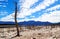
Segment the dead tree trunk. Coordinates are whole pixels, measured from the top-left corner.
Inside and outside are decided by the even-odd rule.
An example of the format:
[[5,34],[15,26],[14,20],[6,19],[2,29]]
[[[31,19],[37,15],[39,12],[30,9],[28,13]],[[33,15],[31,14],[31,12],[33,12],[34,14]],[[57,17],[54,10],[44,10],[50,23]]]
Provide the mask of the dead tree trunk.
[[17,32],[17,36],[21,36],[19,34],[19,30],[17,20],[17,2],[15,2],[15,23]]

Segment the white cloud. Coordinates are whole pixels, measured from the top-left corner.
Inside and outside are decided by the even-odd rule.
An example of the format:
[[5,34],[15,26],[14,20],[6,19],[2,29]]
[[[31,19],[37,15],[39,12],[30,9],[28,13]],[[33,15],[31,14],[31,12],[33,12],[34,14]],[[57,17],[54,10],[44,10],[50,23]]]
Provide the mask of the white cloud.
[[[31,15],[32,11],[32,10],[29,9],[31,5],[38,1],[39,0],[22,0],[25,2],[22,2],[21,8],[22,8],[18,16],[20,19],[20,17],[23,18],[28,15]],[[19,4],[20,4],[20,3],[19,2]]]
[[59,9],[60,7],[60,5],[57,5],[53,7],[46,10],[46,11],[50,11]]
[[21,7],[30,8],[31,5],[38,1],[39,0],[22,0],[25,2],[23,2]]
[[29,7],[36,2],[38,1],[35,0],[25,0],[25,2],[23,2],[21,11],[20,12],[18,16],[20,19],[20,17],[23,18],[27,16],[32,14],[33,13],[37,11],[41,11],[39,10],[44,9],[48,6],[54,3],[56,0],[44,0],[43,2],[33,9],[30,9]]
[[11,14],[8,16],[1,18],[0,21],[13,21],[15,20],[11,18],[14,18],[14,14],[15,13]]
[[47,21],[52,23],[56,23],[60,22],[60,11],[53,11],[55,12],[50,12],[50,14],[46,13],[45,13],[41,16],[37,18],[27,19],[27,18],[22,20],[18,20],[18,22],[27,21],[31,20],[38,21],[47,22]]
[[36,21],[46,21],[54,23],[60,22],[60,11],[53,11],[55,12],[51,12],[51,14],[47,14],[47,13],[44,14],[40,17],[35,20]]
[[[47,21],[52,23],[56,23],[60,22],[60,11],[53,11],[55,12],[50,12],[50,14],[46,13],[45,13],[41,16],[37,18],[27,19],[27,18],[20,20],[18,18],[18,22],[28,21],[31,20],[38,21],[47,22]],[[11,18],[15,18],[11,16],[13,15],[10,15],[5,18],[1,19],[1,21],[5,21],[3,20],[8,21],[13,21],[15,20]]]
[[47,21],[52,23],[56,23],[60,22],[60,11],[53,11],[55,12],[51,12],[50,14],[45,13],[41,16],[38,18],[27,19],[27,18],[22,20],[18,20],[18,22],[21,21],[22,22],[23,21],[27,21],[31,20],[38,21],[47,22]]
[[33,8],[34,13],[36,11],[40,11],[38,10],[44,9],[48,6],[54,3],[55,3],[56,0],[45,0],[40,4],[34,9]]

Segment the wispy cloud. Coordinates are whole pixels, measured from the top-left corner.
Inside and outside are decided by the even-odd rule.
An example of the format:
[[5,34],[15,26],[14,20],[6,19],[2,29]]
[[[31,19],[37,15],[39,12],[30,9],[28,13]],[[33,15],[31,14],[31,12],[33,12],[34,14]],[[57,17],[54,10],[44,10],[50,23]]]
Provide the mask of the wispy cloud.
[[[46,8],[48,6],[54,3],[55,3],[56,0],[45,0],[33,9],[28,8],[33,4],[39,0],[36,1],[37,0],[31,1],[33,0],[28,1],[30,0],[25,0],[28,2],[23,2],[22,8],[18,16],[20,19],[20,17],[23,18],[27,16],[32,14],[33,13],[37,11],[39,11]],[[32,2],[33,2],[33,3],[32,4]]]
[[48,14],[46,13],[41,16],[42,17],[36,18],[38,19],[34,21],[39,21],[37,20],[41,21],[45,21],[46,23],[46,21],[54,23],[60,22],[60,10],[58,11],[50,12],[50,14]]
[[21,21],[30,21],[28,20],[40,21],[47,22],[48,21],[49,22],[56,23],[60,22],[60,9],[59,11],[54,11],[49,13],[51,14],[45,13],[41,16],[37,18],[28,19],[26,18],[22,20],[18,20],[18,22]]
[[0,16],[4,16],[5,15],[9,13],[5,11],[4,11],[0,11]]
[[14,14],[15,13],[11,14],[8,16],[1,18],[0,21],[13,21],[15,20],[11,18],[14,18]]
[[49,11],[54,11],[59,9],[60,7],[60,5],[56,5],[56,6],[50,8],[46,10],[46,12]]

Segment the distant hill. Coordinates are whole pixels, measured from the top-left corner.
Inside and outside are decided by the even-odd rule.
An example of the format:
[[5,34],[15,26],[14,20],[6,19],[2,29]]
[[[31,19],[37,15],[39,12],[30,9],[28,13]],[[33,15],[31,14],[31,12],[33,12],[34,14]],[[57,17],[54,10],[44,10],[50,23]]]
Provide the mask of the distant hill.
[[13,22],[6,22],[0,21],[0,24],[16,24]]
[[50,25],[53,24],[49,22],[45,22],[35,21],[23,21],[25,22],[20,22],[17,24],[22,25]]
[[[60,24],[60,23],[54,23],[46,22],[34,21],[23,21],[25,22],[20,22],[17,24],[22,25],[31,25],[29,26],[33,25],[37,26],[35,25],[41,25],[39,26],[44,25],[46,25],[44,26],[49,25],[56,24]],[[12,22],[4,22],[0,21],[0,24],[10,24],[8,25],[13,24],[14,25],[16,23]]]

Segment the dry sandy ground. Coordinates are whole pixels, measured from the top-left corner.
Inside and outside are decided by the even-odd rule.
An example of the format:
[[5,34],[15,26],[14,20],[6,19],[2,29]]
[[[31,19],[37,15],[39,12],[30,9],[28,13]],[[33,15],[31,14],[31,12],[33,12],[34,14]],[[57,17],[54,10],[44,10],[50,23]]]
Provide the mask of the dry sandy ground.
[[[2,33],[0,28],[0,39],[60,39],[60,26],[56,26],[52,28],[51,26],[48,27],[44,26],[42,28],[41,26],[38,30],[38,28],[34,29],[26,29],[26,28],[20,31],[20,35],[23,35],[19,37],[14,37],[16,34],[16,29],[14,28],[15,31],[11,30],[12,28],[11,29],[7,28],[9,29],[1,29],[5,31],[3,32]],[[12,31],[9,31],[10,30]]]

